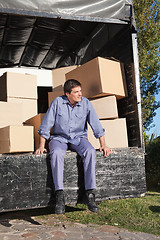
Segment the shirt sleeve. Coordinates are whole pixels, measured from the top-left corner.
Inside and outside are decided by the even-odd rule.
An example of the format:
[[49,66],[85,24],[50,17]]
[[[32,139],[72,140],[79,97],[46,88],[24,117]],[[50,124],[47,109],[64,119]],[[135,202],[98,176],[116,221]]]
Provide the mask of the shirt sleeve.
[[40,127],[38,131],[39,134],[43,137],[48,140],[50,137],[50,131],[53,126],[54,126],[56,114],[57,99],[53,100],[44,117]]
[[102,126],[93,106],[89,100],[88,104],[88,108],[89,112],[88,110],[87,120],[92,129],[93,133],[96,138],[98,138],[105,135],[105,130]]

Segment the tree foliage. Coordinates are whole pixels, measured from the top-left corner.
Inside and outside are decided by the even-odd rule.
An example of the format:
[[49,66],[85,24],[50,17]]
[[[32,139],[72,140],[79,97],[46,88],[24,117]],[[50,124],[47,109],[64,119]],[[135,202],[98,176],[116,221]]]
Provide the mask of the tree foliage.
[[146,139],[146,144],[145,144],[147,156],[146,154],[146,178],[147,186],[148,190],[156,190],[160,189],[160,136],[156,138],[154,138],[154,134],[153,133],[150,139]]
[[160,0],[133,0],[133,3],[137,28],[138,34],[138,40],[139,62],[139,66],[142,95],[142,102],[143,122],[144,128],[148,130],[153,122],[153,118],[156,114],[155,112],[158,107],[160,107],[160,102],[155,101],[155,95],[159,93],[160,87],[160,44],[159,46],[160,40]]

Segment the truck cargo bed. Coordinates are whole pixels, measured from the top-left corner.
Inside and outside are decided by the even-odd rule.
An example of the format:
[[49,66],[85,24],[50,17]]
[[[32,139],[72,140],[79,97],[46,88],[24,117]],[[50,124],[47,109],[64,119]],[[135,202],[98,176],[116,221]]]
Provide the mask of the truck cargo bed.
[[[1,175],[0,180],[1,184],[0,199],[0,212],[24,209],[45,207],[54,204],[55,197],[50,164],[50,159],[48,154],[40,155],[29,154],[11,155],[8,154],[0,156],[0,167]],[[125,149],[115,149],[109,157],[103,157],[102,153],[97,151],[96,166],[96,174],[97,184],[96,197],[97,201],[112,199],[136,197],[144,196],[146,191],[145,180],[145,170],[144,153],[141,149],[135,148],[129,148]],[[78,202],[84,202],[84,192],[83,169],[81,159],[73,152],[67,152],[65,159],[64,176],[64,187],[66,204],[74,205]]]

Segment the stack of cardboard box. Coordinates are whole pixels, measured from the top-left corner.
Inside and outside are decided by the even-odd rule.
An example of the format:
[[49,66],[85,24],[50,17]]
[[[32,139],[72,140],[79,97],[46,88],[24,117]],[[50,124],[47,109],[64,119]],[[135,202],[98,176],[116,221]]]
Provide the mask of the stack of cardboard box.
[[[106,143],[109,147],[114,148],[123,148],[128,147],[128,142],[126,120],[125,118],[118,118],[117,99],[119,99],[127,97],[127,89],[125,77],[123,64],[118,61],[98,57],[80,66],[71,66],[52,70],[53,83],[53,87],[52,92],[48,92],[48,100],[49,106],[52,101],[58,96],[63,95],[63,86],[66,80],[71,79],[75,79],[82,83],[82,92],[84,97],[88,98],[91,102],[96,111],[102,125],[105,130]],[[88,139],[97,150],[99,147],[99,142],[93,135],[91,128],[88,125]]]
[[[88,98],[92,103],[102,124],[106,131],[106,144],[112,148],[121,148],[128,147],[127,129],[126,124],[126,119],[122,118],[118,118],[117,100],[122,98],[127,97],[127,89],[126,84],[123,64],[118,61],[98,57],[80,66],[74,66],[63,68],[53,70],[53,92],[49,94],[48,101],[49,99],[49,105],[54,98],[63,94],[63,90],[62,86],[66,80],[71,79],[75,79],[81,82],[82,86],[82,90],[83,96]],[[89,126],[88,135],[89,140],[96,149],[99,148],[99,142],[94,137]]]
[[0,93],[0,111],[1,115],[0,122],[0,153],[23,152],[30,152],[34,151],[33,126],[23,126],[23,122],[29,118],[37,114],[37,81],[36,76],[32,75],[7,72],[0,77],[0,86],[1,84]]
[[[127,97],[127,92],[126,81],[125,81],[123,64],[117,61],[98,57],[80,66],[71,66],[52,70],[53,81],[53,85],[52,92],[48,92],[48,101],[49,105],[56,97],[64,94],[63,90],[63,86],[66,80],[73,78],[81,82],[82,86],[82,90],[83,96],[88,98],[91,102],[96,111],[102,125],[105,130],[106,143],[109,147],[114,148],[121,148],[128,147],[127,129],[126,122],[126,118],[118,118],[117,100],[122,98]],[[25,119],[25,124],[29,126],[34,126],[34,142],[35,150],[39,145],[39,139],[38,130],[43,119],[45,115],[44,113],[39,113],[38,115],[34,114],[31,118]],[[99,148],[99,142],[93,135],[91,128],[88,125],[88,138],[92,145],[97,149]]]
[[[119,99],[127,97],[127,89],[125,77],[123,64],[116,60],[107,59],[98,57],[86,63],[71,71],[66,74],[66,80],[73,78],[81,82],[82,86],[82,90],[83,96],[87,97],[91,102],[96,111],[102,125],[105,130],[105,137],[107,146],[114,148],[123,148],[128,147],[128,142],[126,122],[126,118],[118,118],[117,99]],[[94,137],[90,127],[88,127],[88,139],[97,150],[99,147],[99,141]]]
[[[111,148],[123,148],[128,147],[128,139],[127,134],[126,119],[124,118],[118,118],[118,113],[116,96],[109,96],[105,97],[93,100],[91,102],[96,111],[102,125],[105,130],[105,137],[106,145],[110,147]],[[95,149],[99,149],[99,142],[93,135],[93,133],[89,125],[88,128],[88,138],[90,142],[91,142]]]

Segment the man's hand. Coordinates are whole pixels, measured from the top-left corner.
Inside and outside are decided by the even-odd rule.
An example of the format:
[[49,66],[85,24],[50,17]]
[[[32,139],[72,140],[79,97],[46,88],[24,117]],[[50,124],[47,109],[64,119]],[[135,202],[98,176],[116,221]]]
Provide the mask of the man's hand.
[[46,139],[41,136],[40,137],[40,143],[39,147],[35,152],[35,154],[39,155],[37,154],[43,154],[43,153],[48,151],[46,150],[45,145]]
[[101,147],[100,146],[100,151],[103,151],[105,157],[108,157],[112,152],[112,150],[108,147],[106,145]]
[[99,139],[100,144],[101,148],[100,146],[100,151],[103,151],[105,157],[109,156],[112,152],[112,150],[108,147],[106,145],[105,141],[105,137],[103,136],[102,135]]
[[36,155],[40,154],[44,154],[42,153],[47,152],[46,148],[42,147],[39,147],[35,152]]

